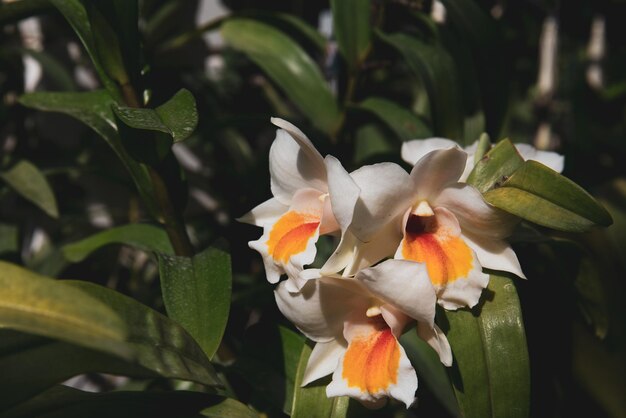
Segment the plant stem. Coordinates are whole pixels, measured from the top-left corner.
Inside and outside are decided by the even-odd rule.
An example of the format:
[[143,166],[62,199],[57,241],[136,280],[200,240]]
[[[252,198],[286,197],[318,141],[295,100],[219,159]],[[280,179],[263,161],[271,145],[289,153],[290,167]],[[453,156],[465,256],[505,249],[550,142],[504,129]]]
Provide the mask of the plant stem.
[[176,255],[180,256],[191,257],[194,255],[194,250],[184,225],[184,221],[181,214],[177,211],[173,205],[167,188],[160,174],[153,167],[149,167],[150,176],[153,184],[155,197],[160,209],[161,215],[160,221],[165,229]]
[[[172,202],[171,197],[162,176],[155,167],[147,166],[153,186],[154,196],[159,207],[160,217],[158,220],[163,226],[173,247],[174,251],[177,256],[193,257],[194,250],[189,237],[187,233],[182,215],[175,207]],[[141,107],[141,103],[134,88],[131,84],[125,83],[121,88],[125,103],[130,107]]]

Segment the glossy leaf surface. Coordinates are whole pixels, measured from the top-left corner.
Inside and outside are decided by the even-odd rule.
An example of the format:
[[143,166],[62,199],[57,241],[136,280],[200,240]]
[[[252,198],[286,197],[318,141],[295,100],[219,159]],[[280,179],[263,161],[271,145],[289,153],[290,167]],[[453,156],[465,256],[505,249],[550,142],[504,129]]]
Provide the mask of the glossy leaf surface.
[[195,100],[192,94],[187,89],[182,89],[164,104],[154,109],[123,107],[125,106],[114,105],[113,109],[118,117],[126,124],[132,128],[159,131],[167,134],[171,136],[174,142],[178,142],[187,138],[192,134],[196,127],[198,122],[198,115]]
[[266,73],[300,109],[312,122],[316,127],[328,133],[335,129],[339,121],[339,110],[334,98],[317,66],[301,47],[284,34],[270,26],[250,19],[237,18],[229,20],[223,24],[221,32],[225,40],[234,48],[244,53]]
[[231,291],[231,267],[229,254],[216,248],[209,248],[191,258],[164,255],[159,254],[159,265],[164,302],[169,316],[184,326],[190,334],[194,336],[209,358],[213,356],[219,345],[226,326],[230,307]]
[[470,418],[502,417],[525,418],[529,416],[530,394],[530,374],[528,354],[522,314],[515,286],[509,278],[491,275],[488,288],[484,291],[479,305],[471,310],[445,311],[446,324],[442,323],[442,328],[446,333],[452,348],[454,360],[450,373],[455,391],[463,416]]
[[333,27],[339,48],[345,59],[350,69],[355,70],[358,66],[365,58],[371,47],[372,28],[370,22],[370,13],[371,4],[370,0],[331,0],[331,4],[333,20]]
[[484,196],[486,201],[499,208],[532,222],[557,230],[576,232],[584,232],[594,225],[607,226],[613,222],[609,213],[588,193],[575,183],[551,169],[536,161],[530,160],[526,162],[498,188],[487,192]]

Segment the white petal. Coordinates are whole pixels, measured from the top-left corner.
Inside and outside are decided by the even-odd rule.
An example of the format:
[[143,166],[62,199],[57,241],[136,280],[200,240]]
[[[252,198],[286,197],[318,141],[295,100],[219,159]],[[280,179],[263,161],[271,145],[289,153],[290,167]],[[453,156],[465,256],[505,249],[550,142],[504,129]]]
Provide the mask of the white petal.
[[428,139],[414,140],[403,142],[401,150],[401,157],[403,160],[411,165],[415,165],[420,159],[430,152],[436,150],[452,148],[458,146],[456,142],[449,139],[441,138],[430,138]]
[[323,193],[327,193],[327,181],[326,170],[323,159],[310,142],[299,130],[290,132],[280,129],[276,132],[276,137],[270,149],[269,162],[271,181],[271,189],[274,196],[283,204],[290,205],[294,195],[299,189],[308,188],[313,188]]
[[446,336],[440,328],[435,323],[433,328],[427,324],[418,322],[417,327],[417,335],[431,346],[439,356],[440,360],[445,366],[450,367],[452,364],[453,360],[451,348]]
[[360,240],[365,242],[388,222],[406,210],[410,206],[413,199],[413,188],[408,174],[397,164],[389,163],[381,163],[362,167],[350,174],[361,191],[360,197],[356,204],[353,221],[350,228],[355,236]]
[[[417,376],[403,348],[397,341],[388,328],[382,330],[372,328],[370,334],[353,338],[350,342],[348,348],[339,361],[339,365],[333,374],[331,383],[327,386],[326,393],[328,397],[339,396],[351,396],[363,402],[369,407],[377,407],[382,405],[380,401],[390,396],[405,403],[408,408],[415,400],[415,392],[417,388]],[[385,361],[390,359],[384,353],[388,355],[389,351],[385,350],[390,344],[394,345],[394,352],[398,353],[398,364],[391,364]],[[374,377],[366,370],[373,367],[380,367],[384,370],[382,374]]]
[[[276,284],[281,274],[286,274],[295,281],[305,265],[312,263],[315,258],[316,250],[315,245],[319,236],[319,226],[324,204],[319,198],[322,192],[312,189],[301,189],[295,194],[290,209],[273,223],[264,225],[264,232],[259,240],[249,242],[250,248],[254,249],[262,255],[268,281]],[[301,220],[301,225],[287,220]],[[296,247],[290,246],[290,242],[297,242]],[[306,227],[298,232],[297,227]],[[292,235],[293,231],[298,233]]]
[[355,277],[377,297],[400,310],[412,318],[429,324],[433,324],[435,312],[436,298],[435,290],[429,278],[425,264],[402,260],[388,260],[376,266],[360,271]]
[[464,171],[466,166],[467,154],[457,146],[451,149],[432,151],[426,155],[416,163],[412,170],[410,175],[414,184],[414,188],[417,200],[429,200],[435,198],[438,193],[446,187],[457,182]]
[[313,349],[308,361],[306,369],[303,378],[301,386],[305,386],[310,383],[318,379],[328,375],[334,372],[338,366],[339,359],[345,351],[348,343],[342,339],[342,343],[334,340],[324,343],[317,343]]
[[355,206],[359,197],[361,190],[349,174],[335,157],[328,155],[325,160],[328,176],[328,187],[334,215],[343,232],[346,230],[352,221],[354,213]]
[[532,160],[537,161],[545,165],[559,173],[563,172],[564,164],[564,156],[561,155],[555,152],[545,151],[538,150],[529,144],[519,143],[515,145],[521,156],[526,160]]
[[333,253],[321,268],[322,275],[332,275],[338,273],[351,263],[356,251],[358,240],[348,229],[343,234],[337,247]]
[[343,334],[344,321],[351,311],[360,307],[363,311],[367,308],[362,308],[363,299],[360,295],[342,287],[333,285],[321,280],[309,280],[302,288],[300,293],[291,293],[286,287],[285,282],[281,282],[274,292],[278,307],[285,317],[295,324],[298,329],[306,336],[315,342],[328,342],[335,339],[341,339]]
[[519,221],[516,217],[505,212],[485,202],[480,192],[470,185],[457,183],[442,190],[433,203],[437,207],[444,207],[453,213],[458,220],[462,229],[479,235],[497,238],[503,238],[509,236],[515,226]]
[[275,198],[271,198],[257,206],[248,213],[237,219],[237,221],[258,226],[264,226],[273,223],[289,209],[288,206],[281,203]]
[[367,243],[358,243],[356,253],[354,254],[355,260],[345,272],[345,275],[352,276],[360,270],[371,266],[386,258],[393,256],[402,238],[402,215],[398,216],[390,222],[389,222],[374,235],[370,239]]
[[465,233],[463,237],[469,246],[473,248],[482,266],[489,269],[508,272],[512,273],[523,279],[526,279],[521,267],[518,259],[514,251],[506,241],[482,237],[475,234]]
[[477,304],[480,299],[483,289],[487,287],[489,280],[489,275],[482,272],[482,268],[475,254],[473,254],[472,268],[466,277],[459,278],[453,281],[447,283],[443,286],[436,286],[437,290],[438,304],[444,308],[450,310],[455,310],[466,306],[471,308]]
[[396,338],[400,338],[403,332],[405,327],[408,323],[412,321],[410,317],[390,304],[386,304],[381,306],[380,305],[381,315],[386,323],[390,328],[393,334]]

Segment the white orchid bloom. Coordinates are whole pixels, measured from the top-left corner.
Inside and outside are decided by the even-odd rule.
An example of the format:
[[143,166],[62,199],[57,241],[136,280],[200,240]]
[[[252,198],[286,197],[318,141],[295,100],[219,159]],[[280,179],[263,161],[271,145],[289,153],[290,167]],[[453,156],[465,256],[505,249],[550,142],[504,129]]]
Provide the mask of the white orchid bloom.
[[325,391],[329,397],[346,395],[358,399],[370,408],[384,405],[387,397],[393,397],[405,403],[408,408],[414,401],[417,384],[417,376],[404,350],[397,340],[408,323],[416,319],[419,325],[418,330],[434,348],[439,349],[440,357],[445,364],[451,365],[452,357],[450,347],[444,335],[434,324],[436,294],[423,264],[397,260],[388,260],[374,267],[363,269],[353,278],[340,278],[320,277],[308,282],[297,295],[288,291],[283,281],[275,291],[277,304],[282,313],[298,327],[304,335],[317,343],[309,359],[303,380],[303,386],[332,373],[332,380]]
[[267,278],[270,283],[278,282],[282,274],[288,274],[290,291],[298,291],[303,282],[297,279],[306,264],[313,262],[316,252],[315,245],[319,236],[339,230],[339,226],[333,215],[328,196],[327,172],[324,160],[309,139],[296,127],[290,123],[278,118],[272,118],[271,122],[279,128],[270,150],[269,163],[271,182],[271,190],[274,197],[259,205],[238,220],[263,227],[263,234],[259,240],[250,242],[249,246],[259,252],[263,257]]
[[474,307],[489,279],[483,268],[505,271],[524,277],[516,255],[505,240],[515,223],[514,217],[487,204],[475,188],[459,181],[466,165],[467,153],[455,146],[449,149],[432,151],[417,162],[410,173],[387,166],[385,171],[368,166],[348,175],[339,165],[327,165],[333,174],[329,186],[331,196],[340,195],[347,201],[356,200],[348,195],[361,191],[352,210],[339,204],[334,207],[336,217],[341,220],[343,236],[338,248],[321,270],[327,275],[343,270],[343,276],[351,276],[360,269],[390,256],[425,264],[431,281],[436,288],[439,304],[447,309],[457,309],[464,306]]
[[[450,148],[459,145],[454,141],[443,138],[429,138],[431,139],[413,140],[404,142],[401,149],[401,156],[404,161],[412,165],[416,164],[419,160],[431,151]],[[556,152],[538,150],[531,145],[523,143],[516,143],[515,146],[521,157],[525,160],[533,160],[541,163],[559,173],[563,172],[564,164],[564,157]],[[474,157],[478,144],[478,140],[463,149],[468,155],[465,168],[459,180],[465,182],[472,170],[475,164]]]

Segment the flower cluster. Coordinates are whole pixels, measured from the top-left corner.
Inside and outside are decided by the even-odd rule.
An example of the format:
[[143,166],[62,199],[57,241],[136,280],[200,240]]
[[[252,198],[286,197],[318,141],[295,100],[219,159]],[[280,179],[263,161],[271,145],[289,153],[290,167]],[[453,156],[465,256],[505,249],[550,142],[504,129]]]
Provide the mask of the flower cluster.
[[[475,145],[463,150],[452,141],[438,138],[410,141],[402,147],[402,158],[413,166],[409,173],[393,162],[368,165],[348,173],[337,159],[330,155],[323,158],[310,141],[299,129],[284,120],[273,118],[272,123],[279,127],[270,151],[271,190],[274,197],[256,207],[239,220],[263,227],[263,234],[259,240],[250,242],[250,247],[262,254],[268,282],[278,284],[275,295],[279,310],[316,344],[307,365],[303,386],[332,373],[332,381],[327,387],[327,396],[351,396],[371,407],[381,406],[390,396],[410,406],[415,400],[417,376],[398,339],[409,324],[415,324],[417,334],[437,352],[442,363],[452,365],[452,354],[447,338],[434,322],[436,304],[451,310],[476,305],[490,278],[483,268],[508,272],[524,277],[516,255],[506,241],[517,221],[514,217],[487,204],[478,190],[463,182],[471,170]],[[330,233],[339,237],[338,247],[320,269],[304,268],[315,259],[318,236]],[[524,158],[539,159],[559,172],[562,168],[562,159],[555,153],[542,154],[529,147],[519,147]],[[278,282],[284,274],[288,279]]]

